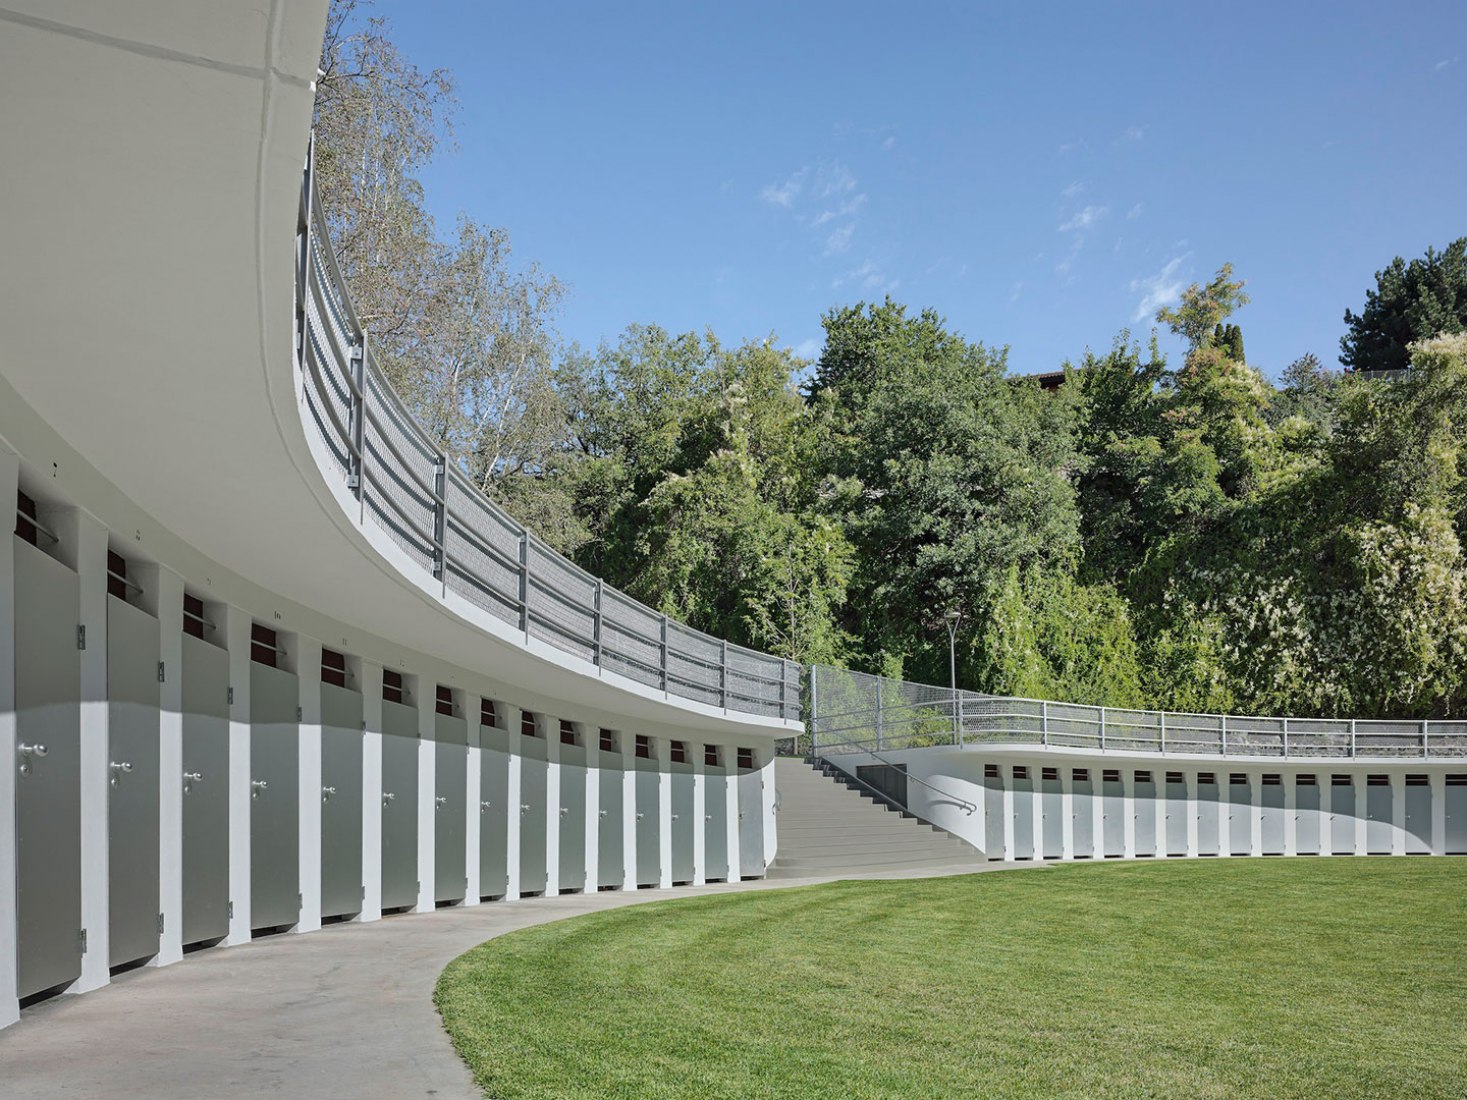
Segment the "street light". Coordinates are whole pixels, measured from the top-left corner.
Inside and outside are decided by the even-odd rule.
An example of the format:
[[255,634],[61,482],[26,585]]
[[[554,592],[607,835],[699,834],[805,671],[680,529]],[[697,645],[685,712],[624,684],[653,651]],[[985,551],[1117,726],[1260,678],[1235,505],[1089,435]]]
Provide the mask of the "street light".
[[956,630],[961,617],[961,611],[952,607],[946,613],[945,618],[950,644],[950,685],[954,739],[954,744],[962,744],[961,719],[956,679],[955,642]]

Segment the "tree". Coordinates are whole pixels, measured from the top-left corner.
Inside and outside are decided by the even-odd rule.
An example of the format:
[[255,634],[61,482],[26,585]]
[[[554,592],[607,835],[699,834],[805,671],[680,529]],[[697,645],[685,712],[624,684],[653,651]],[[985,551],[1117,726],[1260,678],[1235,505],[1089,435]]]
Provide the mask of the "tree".
[[1349,331],[1341,340],[1340,363],[1354,371],[1402,370],[1410,366],[1410,344],[1444,333],[1455,333],[1467,330],[1467,236],[1454,241],[1440,254],[1428,247],[1425,257],[1407,263],[1398,255],[1387,268],[1376,273],[1376,289],[1367,290],[1365,306],[1358,315],[1347,308],[1344,319]]
[[[1244,290],[1245,282],[1232,280],[1232,263],[1225,263],[1206,286],[1194,283],[1184,291],[1177,307],[1161,307],[1156,314],[1156,321],[1167,326],[1187,341],[1189,357],[1204,349],[1213,347],[1213,337],[1218,325],[1250,300]],[[1238,349],[1241,355],[1241,336]]]

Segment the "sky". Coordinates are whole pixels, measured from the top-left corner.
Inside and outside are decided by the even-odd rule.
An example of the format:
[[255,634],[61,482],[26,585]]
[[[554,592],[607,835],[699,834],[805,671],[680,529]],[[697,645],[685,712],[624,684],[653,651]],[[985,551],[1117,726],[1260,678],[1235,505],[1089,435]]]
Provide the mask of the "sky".
[[[1122,329],[1147,339],[1156,309],[1231,261],[1253,301],[1238,314],[1249,362],[1272,377],[1305,351],[1336,367],[1345,308],[1359,310],[1379,268],[1467,234],[1467,2],[1077,3],[535,3],[377,0],[394,38],[420,68],[447,67],[459,83],[455,150],[441,154],[422,176],[429,206],[446,234],[459,212],[508,230],[517,264],[535,263],[570,285],[559,326],[564,337],[591,348],[639,322],[678,332],[711,330],[725,343],[769,337],[807,357],[818,356],[826,311],[888,295],[914,310],[931,306],[969,340],[1008,348],[1013,373],[1039,373],[1108,346]],[[1181,344],[1164,331],[1161,345],[1176,362]]]

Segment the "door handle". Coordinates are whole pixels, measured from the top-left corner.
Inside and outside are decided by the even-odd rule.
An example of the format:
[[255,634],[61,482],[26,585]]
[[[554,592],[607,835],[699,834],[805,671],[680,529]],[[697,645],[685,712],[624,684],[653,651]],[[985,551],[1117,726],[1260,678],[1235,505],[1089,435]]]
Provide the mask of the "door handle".
[[328,801],[332,795],[336,794],[337,788],[334,786],[322,786],[322,798],[323,802]]
[[133,765],[129,762],[118,762],[114,761],[109,763],[109,769],[111,772],[110,784],[115,787],[119,784],[119,779],[122,774],[132,773]]
[[384,804],[389,803],[395,800],[396,796],[394,792],[384,792],[382,796]]
[[19,768],[21,776],[31,775],[32,765],[30,761],[32,757],[41,758],[46,756],[48,751],[44,744],[26,744],[22,743],[17,746],[18,753],[22,762]]
[[492,804],[490,801],[480,801],[481,813],[489,808],[491,808]]
[[182,777],[186,783],[202,782],[204,777],[201,772],[185,772]]
[[251,798],[258,798],[261,792],[268,789],[268,782],[264,780],[255,780],[251,782]]
[[437,796],[435,799],[435,805],[440,807],[446,805],[448,801],[447,796]]

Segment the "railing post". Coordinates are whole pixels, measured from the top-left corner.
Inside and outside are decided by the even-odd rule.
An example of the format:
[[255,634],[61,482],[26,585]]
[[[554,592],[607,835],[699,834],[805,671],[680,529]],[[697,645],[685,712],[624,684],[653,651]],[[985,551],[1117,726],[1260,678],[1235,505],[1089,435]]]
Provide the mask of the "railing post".
[[965,735],[963,705],[963,693],[959,691],[956,697],[956,729],[957,733],[956,746],[963,747],[965,743]]
[[1282,720],[1283,725],[1282,730],[1282,743],[1283,757],[1287,758],[1289,754],[1289,727],[1287,715]]
[[660,686],[665,693],[668,688],[668,617],[666,613],[661,613],[659,621],[660,673]]
[[781,658],[779,672],[780,676],[779,683],[779,711],[781,719],[784,720],[787,716],[787,668],[785,660]]
[[360,502],[365,494],[366,400],[366,345],[367,335],[363,331],[354,341],[350,351],[350,364],[353,386],[350,409],[352,440],[348,484]]
[[[816,741],[818,717],[818,698],[816,664],[808,665],[810,712],[807,719],[810,735],[811,760],[816,757]],[[725,668],[726,666],[726,642],[725,644]]]
[[1101,750],[1105,750],[1106,736],[1107,714],[1107,707],[1101,706],[1100,713],[1099,746]]
[[447,478],[447,460],[444,454],[440,453],[435,456],[434,477],[434,522],[433,575],[441,580],[446,580],[447,511],[446,506]]
[[1042,746],[1048,747],[1048,702],[1041,700],[1041,726]]
[[881,750],[883,745],[884,727],[882,679],[879,675],[876,679],[876,745],[877,751]]
[[1227,714],[1221,715],[1221,755],[1226,756],[1228,749],[1227,737],[1228,731]]
[[1357,755],[1356,738],[1356,719],[1352,718],[1350,721],[1350,732],[1349,755],[1352,759]]
[[1421,724],[1422,728],[1422,755],[1423,759],[1429,758],[1429,720],[1423,720]]
[[527,532],[522,532],[519,541],[519,557],[518,596],[520,619],[520,627],[528,639],[530,627],[530,620],[528,602],[529,578],[529,537]]
[[602,599],[603,581],[597,577],[593,591],[593,610],[592,627],[593,663],[599,667],[602,663]]
[[1158,711],[1159,720],[1160,750],[1164,755],[1166,749],[1166,711]]

